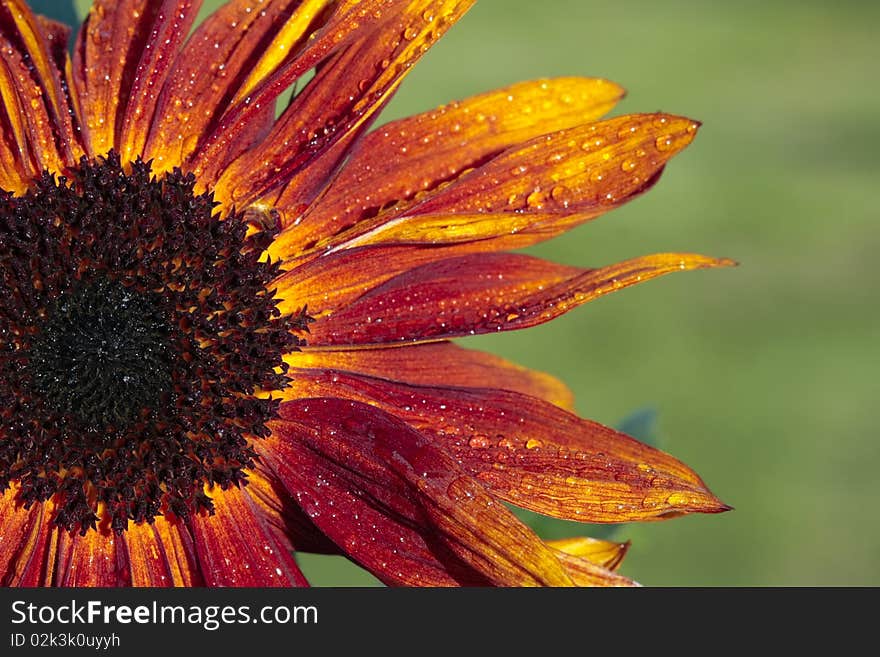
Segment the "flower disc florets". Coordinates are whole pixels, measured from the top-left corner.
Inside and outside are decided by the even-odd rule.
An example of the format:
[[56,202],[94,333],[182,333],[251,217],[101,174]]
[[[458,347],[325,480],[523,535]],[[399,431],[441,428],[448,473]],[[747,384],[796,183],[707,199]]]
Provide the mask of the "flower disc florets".
[[206,485],[240,485],[255,456],[248,441],[268,434],[266,424],[278,410],[269,393],[287,385],[282,356],[298,347],[308,316],[282,317],[270,285],[280,268],[262,255],[279,228],[274,217],[232,212],[220,219],[211,193],[194,194],[195,179],[177,170],[161,177],[152,176],[150,164],[139,160],[124,166],[114,153],[96,162],[83,161],[64,178],[45,174],[20,198],[4,192],[0,200],[0,399],[0,488],[16,480],[25,506],[55,498],[57,524],[85,532],[102,518],[119,532],[131,521],[148,521],[167,511],[183,517],[212,505],[204,490]]

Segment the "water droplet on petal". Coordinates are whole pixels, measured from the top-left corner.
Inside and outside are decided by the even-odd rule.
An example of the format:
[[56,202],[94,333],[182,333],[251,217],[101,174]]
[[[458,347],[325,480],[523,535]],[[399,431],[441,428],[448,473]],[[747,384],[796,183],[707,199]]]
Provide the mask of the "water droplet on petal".
[[528,207],[539,210],[543,208],[546,202],[547,198],[544,192],[537,191],[530,193],[526,200]]
[[658,151],[667,151],[673,148],[673,141],[670,135],[658,137],[655,141],[655,145]]
[[551,198],[557,203],[561,205],[566,209],[572,201],[573,197],[570,189],[563,185],[556,185],[551,191]]

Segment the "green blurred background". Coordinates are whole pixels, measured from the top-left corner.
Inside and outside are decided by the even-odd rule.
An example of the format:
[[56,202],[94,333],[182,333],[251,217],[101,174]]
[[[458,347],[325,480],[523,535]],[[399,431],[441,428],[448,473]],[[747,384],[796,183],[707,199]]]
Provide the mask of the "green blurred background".
[[[878,519],[880,452],[876,417],[879,321],[874,263],[880,248],[878,216],[880,86],[878,82],[880,3],[839,0],[835,2],[588,0],[482,0],[416,67],[384,116],[391,119],[519,80],[558,75],[606,76],[628,87],[629,95],[614,113],[663,110],[688,115],[705,123],[696,142],[672,162],[660,184],[645,197],[532,252],[553,260],[580,265],[605,264],[649,252],[696,251],[739,259],[739,269],[678,274],[606,297],[536,329],[467,342],[559,376],[575,390],[580,413],[614,426],[638,409],[654,409],[660,446],[694,467],[735,512],[620,527],[614,535],[634,541],[622,571],[647,585],[880,585],[880,526]],[[370,584],[376,580],[340,559],[305,555],[302,566],[317,585]],[[65,18],[65,1],[46,0],[32,4]],[[544,531],[565,532],[567,527],[541,525]],[[89,2],[76,0],[80,17]]]

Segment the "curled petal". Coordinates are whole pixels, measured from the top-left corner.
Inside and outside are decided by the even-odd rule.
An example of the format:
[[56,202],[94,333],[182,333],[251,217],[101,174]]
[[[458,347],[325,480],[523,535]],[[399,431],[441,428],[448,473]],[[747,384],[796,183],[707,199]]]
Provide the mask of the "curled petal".
[[188,520],[188,525],[194,540],[195,549],[206,586],[258,586],[262,587],[295,586],[306,586],[307,581],[300,571],[292,555],[281,541],[245,487],[241,489],[232,487],[224,491],[214,490],[211,495],[215,507],[213,515],[197,514]]
[[[303,399],[283,404],[269,445],[263,448],[263,456],[318,526],[347,552],[384,581],[399,583],[452,583],[475,580],[474,572],[499,585],[571,585],[555,554],[450,458],[410,427],[394,417],[363,404],[337,399]],[[382,520],[387,533],[364,531],[364,524]]]
[[635,582],[595,563],[591,559],[570,554],[558,550],[557,556],[568,574],[576,585],[584,587],[598,586],[603,587],[628,587],[639,586]]
[[719,513],[730,508],[715,497],[692,470],[671,456],[602,425],[579,417],[541,400],[509,391],[413,386],[337,371],[295,370],[291,388],[283,392],[289,397],[332,396],[362,401],[393,414],[427,436],[498,497],[523,508],[563,519],[600,523],[613,523],[666,518],[692,512]]
[[286,359],[290,366],[299,369],[336,369],[417,385],[504,389],[539,398],[566,409],[574,408],[573,394],[564,383],[548,374],[525,368],[488,353],[462,348],[447,341],[385,349],[319,350],[306,349],[290,354]]
[[481,240],[492,240],[491,248],[498,250],[524,247],[548,239],[625,203],[647,190],[655,183],[667,162],[693,140],[699,124],[688,118],[663,114],[641,114],[624,116],[548,134],[507,150],[448,185],[427,193],[399,215],[393,212],[381,213],[371,220],[361,222],[352,229],[318,242],[318,248],[350,248],[357,245],[378,243],[451,244]]
[[630,546],[629,541],[621,543],[586,537],[573,537],[563,539],[548,541],[548,546],[572,556],[582,558],[602,567],[613,571],[617,569],[622,562]]
[[690,254],[661,254],[642,257],[598,269],[584,269],[559,265],[523,255],[502,253],[453,258],[422,266],[402,274],[371,290],[347,306],[329,315],[320,316],[310,328],[312,345],[359,345],[425,341],[524,328],[540,324],[607,293],[675,271],[732,265],[732,261]]
[[372,217],[385,208],[392,207],[399,215],[402,203],[411,201],[415,196],[453,180],[506,149],[538,136],[597,119],[611,109],[624,93],[622,88],[606,80],[581,78],[559,78],[525,82],[449,104],[421,114],[389,123],[365,136],[354,149],[345,167],[293,229],[284,238],[289,253],[297,252],[327,236]]

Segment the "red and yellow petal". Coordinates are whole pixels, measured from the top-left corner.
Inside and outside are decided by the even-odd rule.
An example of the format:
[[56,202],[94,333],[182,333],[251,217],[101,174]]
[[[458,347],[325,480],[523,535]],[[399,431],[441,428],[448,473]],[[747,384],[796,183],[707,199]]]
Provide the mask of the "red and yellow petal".
[[711,493],[695,472],[671,456],[602,425],[577,416],[539,399],[504,390],[414,386],[333,370],[295,370],[291,387],[283,393],[286,398],[330,396],[355,400],[372,405],[393,414],[429,438],[500,499],[537,512],[564,519],[598,523],[613,523],[660,519],[693,512],[716,513],[730,509]]
[[239,95],[212,128],[190,162],[189,167],[203,184],[213,186],[219,177],[240,153],[241,136],[248,131],[254,120],[264,114],[267,107],[274,107],[276,99],[309,71],[341,49],[362,38],[366,38],[389,20],[394,20],[411,0],[347,0],[332,5],[328,12],[321,14],[321,23],[311,27],[306,45],[277,62],[265,60],[255,69],[255,76],[248,80],[249,92],[244,96]]
[[[150,131],[161,92],[183,42],[189,33],[201,5],[201,0],[163,0],[150,4],[158,7],[154,22],[146,36],[129,88],[124,90],[128,94],[125,110],[121,117],[121,129],[117,141],[117,148],[124,161],[132,161],[142,154]],[[153,8],[148,6],[147,11]]]
[[403,203],[453,180],[506,149],[539,136],[597,119],[611,109],[624,93],[622,88],[606,80],[582,78],[559,78],[525,82],[449,104],[419,115],[391,122],[368,134],[358,143],[345,166],[286,238],[289,251],[294,252],[372,216],[381,209],[391,207],[399,214]]
[[179,519],[170,519],[164,516],[158,516],[153,523],[130,523],[123,537],[127,549],[131,575],[131,585],[138,587],[188,587],[204,585],[192,539],[187,529]]
[[[656,181],[669,159],[688,145],[696,134],[698,123],[688,118],[657,113],[623,116],[545,135],[511,148],[445,186],[429,192],[401,212],[390,209],[337,235],[326,237],[315,245],[317,249],[338,249],[367,244],[390,244],[452,245],[482,241],[482,250],[503,250],[525,247],[550,238],[623,204],[649,189]],[[272,252],[285,258],[294,255],[283,232]]]
[[288,207],[304,207],[311,203],[343,160],[357,137],[371,124],[415,63],[471,6],[475,0],[417,0],[410,3],[372,33],[367,33],[318,68],[314,77],[292,101],[263,143],[234,162],[217,183],[218,199],[240,205],[266,198],[271,193],[278,198],[274,205],[289,216]]
[[566,409],[572,409],[574,404],[573,394],[565,384],[549,374],[528,369],[489,353],[463,348],[448,342],[434,342],[386,349],[316,350],[306,348],[285,358],[290,367],[298,369],[334,369],[416,385],[440,387],[485,388],[509,390],[541,399]]
[[611,292],[670,272],[732,265],[732,261],[690,254],[660,254],[638,258],[598,269],[585,269],[559,265],[524,255],[502,253],[458,257],[425,265],[404,273],[373,289],[339,310],[327,313],[320,305],[309,307],[317,319],[310,327],[309,344],[314,346],[387,344],[434,340],[525,328],[548,321],[579,305]]
[[16,500],[17,486],[13,485],[0,496],[0,586],[14,586],[25,585],[36,586],[42,584],[42,578],[33,576],[33,572],[42,570],[42,557],[47,543],[45,534],[44,505],[37,505],[25,510]]
[[288,486],[290,496],[321,532],[337,545],[337,550],[347,555],[388,585],[427,586],[486,585],[488,580],[455,556],[426,526],[424,516],[409,489],[396,479],[374,479],[359,471],[365,469],[358,460],[353,467],[346,467],[307,447],[301,434],[308,431],[294,423],[278,422],[273,425],[273,435],[256,445],[263,465]]
[[[66,76],[67,53],[66,48],[69,29],[55,22],[34,15],[23,0],[1,0],[0,5],[0,43],[4,52],[0,76],[3,102],[20,150],[28,153],[23,162],[28,173],[39,172],[44,168],[56,173],[75,163],[82,154],[73,122],[73,108]],[[17,106],[20,116],[13,116]]]
[[72,76],[80,103],[90,154],[101,155],[116,147],[127,161],[133,159],[142,151],[164,82],[201,4],[200,0],[95,0],[79,34],[75,49]]
[[208,491],[214,503],[214,514],[197,514],[188,520],[187,524],[192,535],[201,573],[207,586],[264,587],[293,586],[306,586],[307,582],[286,545],[279,539],[259,505],[253,500],[246,487]]
[[[153,160],[153,170],[168,170],[183,163],[195,152],[200,140],[235,99],[253,88],[255,82],[267,76],[274,66],[280,64],[273,57],[295,52],[305,38],[317,15],[329,4],[329,0],[268,0],[255,7],[253,0],[234,0],[222,6],[203,21],[183,47],[170,73],[160,98],[144,152],[144,159]],[[244,149],[265,136],[275,118],[273,105],[265,114],[250,122],[248,128],[242,135],[240,149]]]
[[[303,399],[281,405],[281,421],[273,424],[273,435],[261,448],[266,461],[321,529],[354,558],[385,581],[405,584],[456,583],[454,561],[438,565],[436,557],[424,561],[429,554],[446,554],[493,583],[503,585],[569,585],[573,584],[552,550],[487,493],[480,483],[461,470],[455,461],[399,419],[365,405],[339,399]],[[364,524],[384,520],[386,532],[369,532]]]

